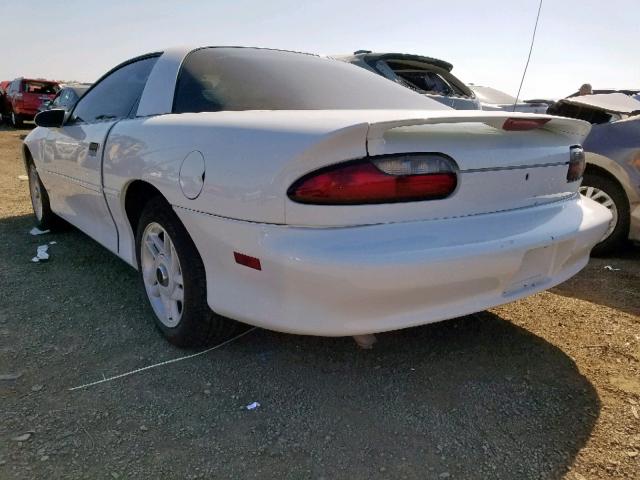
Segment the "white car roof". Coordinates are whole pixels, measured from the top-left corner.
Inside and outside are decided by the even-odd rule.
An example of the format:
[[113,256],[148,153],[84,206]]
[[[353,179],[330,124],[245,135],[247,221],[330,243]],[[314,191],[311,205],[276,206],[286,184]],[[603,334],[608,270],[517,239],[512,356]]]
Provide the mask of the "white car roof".
[[148,78],[140,100],[137,112],[137,116],[141,117],[171,113],[173,101],[173,93],[178,73],[183,61],[187,54],[200,47],[184,46],[180,46],[167,49],[161,54],[157,61]]

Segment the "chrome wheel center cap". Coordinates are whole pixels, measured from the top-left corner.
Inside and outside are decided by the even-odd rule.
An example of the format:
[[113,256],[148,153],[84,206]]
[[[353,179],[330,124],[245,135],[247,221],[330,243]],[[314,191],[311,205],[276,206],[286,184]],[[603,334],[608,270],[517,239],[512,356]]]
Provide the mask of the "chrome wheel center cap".
[[156,278],[158,283],[163,287],[167,287],[169,284],[169,278],[168,271],[165,265],[163,264],[159,264],[156,269]]

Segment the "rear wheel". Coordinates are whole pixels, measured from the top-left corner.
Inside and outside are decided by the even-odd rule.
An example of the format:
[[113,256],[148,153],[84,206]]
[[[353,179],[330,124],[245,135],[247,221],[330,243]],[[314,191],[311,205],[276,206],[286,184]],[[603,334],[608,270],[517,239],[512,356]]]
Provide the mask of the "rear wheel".
[[624,191],[618,183],[611,179],[602,175],[591,173],[587,173],[584,177],[580,190],[581,194],[599,203],[607,208],[611,211],[613,217],[603,238],[594,248],[592,252],[595,255],[606,255],[614,253],[624,246],[628,238],[630,222],[630,213],[628,200]]
[[48,194],[38,175],[35,165],[30,161],[28,165],[28,176],[31,201],[38,228],[44,230],[56,228],[62,224],[62,220],[51,210]]
[[206,278],[204,266],[195,246],[188,233],[169,204],[162,197],[156,197],[148,202],[141,215],[137,228],[136,243],[139,269],[141,278],[149,303],[153,310],[156,326],[171,343],[181,347],[198,347],[225,340],[239,331],[239,323],[216,314],[209,308],[206,297]]

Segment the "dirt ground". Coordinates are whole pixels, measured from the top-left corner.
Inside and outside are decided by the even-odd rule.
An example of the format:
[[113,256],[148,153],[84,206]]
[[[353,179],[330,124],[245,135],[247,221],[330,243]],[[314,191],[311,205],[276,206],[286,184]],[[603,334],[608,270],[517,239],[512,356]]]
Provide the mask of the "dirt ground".
[[[351,479],[379,478],[464,479],[640,479],[640,249],[634,247],[614,258],[594,259],[580,275],[554,290],[475,315],[433,325],[379,335],[379,342],[371,352],[358,350],[351,339],[304,337],[259,330],[210,353],[81,390],[68,388],[187,354],[167,344],[154,329],[149,308],[138,285],[136,272],[76,230],[36,237],[27,234],[33,225],[27,187],[19,153],[21,136],[29,132],[0,127],[0,479],[236,478]],[[38,245],[55,240],[49,263],[30,263]],[[255,400],[261,405],[253,411],[244,408]]]

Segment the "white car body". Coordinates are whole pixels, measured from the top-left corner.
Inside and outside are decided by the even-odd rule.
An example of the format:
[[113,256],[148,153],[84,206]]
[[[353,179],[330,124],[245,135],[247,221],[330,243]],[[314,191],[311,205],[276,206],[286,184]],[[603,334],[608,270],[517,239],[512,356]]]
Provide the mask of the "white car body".
[[468,86],[475,94],[480,103],[481,109],[485,111],[498,111],[517,112],[537,114],[542,114],[546,113],[548,107],[547,103],[536,101],[520,101],[508,94],[490,87],[469,84]]
[[[192,48],[166,50],[158,59],[146,83],[135,114],[128,119],[32,130],[25,141],[27,159],[31,157],[49,194],[52,210],[137,269],[135,234],[127,210],[127,194],[132,185],[145,182],[160,192],[178,215],[195,244],[206,268],[207,302],[214,312],[246,323],[284,332],[329,336],[357,335],[397,329],[453,318],[512,301],[554,286],[572,276],[586,265],[591,248],[602,237],[611,215],[606,208],[577,194],[580,181],[566,182],[569,146],[581,143],[591,128],[585,121],[512,113],[448,110],[330,110],[230,111],[172,114],[176,82],[182,63]],[[303,175],[329,165],[370,156],[423,151],[445,152],[459,165],[457,190],[448,198],[430,201],[368,205],[312,205],[297,203],[287,197],[287,189]],[[503,131],[506,118],[549,119],[543,127],[528,131]],[[249,268],[234,261],[234,251],[260,259],[261,270]]]

